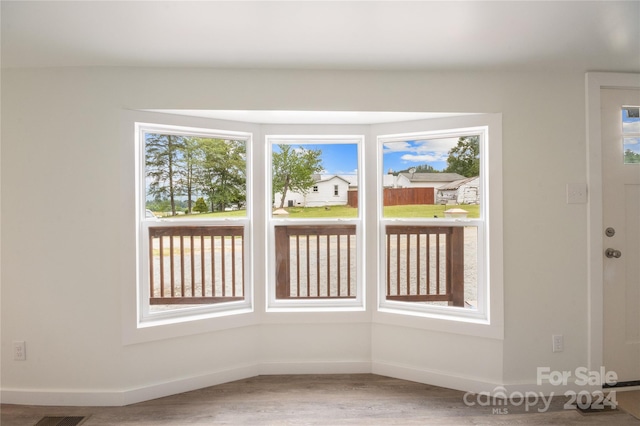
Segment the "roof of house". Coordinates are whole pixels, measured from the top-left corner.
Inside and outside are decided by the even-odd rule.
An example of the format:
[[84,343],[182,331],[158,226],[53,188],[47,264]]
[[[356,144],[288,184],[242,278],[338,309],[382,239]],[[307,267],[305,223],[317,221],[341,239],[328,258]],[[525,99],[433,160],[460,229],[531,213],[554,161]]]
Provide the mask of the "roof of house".
[[437,187],[438,191],[447,190],[456,190],[460,188],[463,185],[474,180],[479,179],[479,178],[480,177],[476,176],[474,177],[466,178],[455,181],[445,185],[438,188]]
[[313,179],[317,182],[324,182],[329,181],[336,178],[340,179],[344,181],[350,185],[357,185],[357,175],[326,175],[314,174]]
[[456,173],[413,173],[403,172],[399,175],[403,176],[412,182],[451,182],[456,181],[461,179],[465,179],[465,177]]

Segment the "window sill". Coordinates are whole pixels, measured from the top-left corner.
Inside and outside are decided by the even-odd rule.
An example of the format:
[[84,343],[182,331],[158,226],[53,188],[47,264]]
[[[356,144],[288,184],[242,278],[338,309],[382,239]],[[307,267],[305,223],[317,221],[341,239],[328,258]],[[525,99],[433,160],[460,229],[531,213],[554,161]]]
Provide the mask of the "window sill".
[[263,324],[330,324],[334,323],[367,324],[371,324],[371,313],[362,308],[345,308],[341,309],[337,308],[316,309],[294,310],[287,308],[269,308],[260,321]]
[[125,321],[123,327],[123,344],[128,345],[185,336],[254,325],[259,323],[256,313],[250,308],[244,307],[239,309],[190,315],[183,315],[173,318],[166,318],[150,319],[138,322],[136,327],[130,325],[133,321]]
[[454,314],[449,315],[430,312],[405,310],[393,308],[381,307],[374,313],[372,323],[377,324],[392,325],[406,327],[428,330],[465,335],[502,340],[504,339],[504,327],[502,323],[492,323],[487,319],[458,316]]

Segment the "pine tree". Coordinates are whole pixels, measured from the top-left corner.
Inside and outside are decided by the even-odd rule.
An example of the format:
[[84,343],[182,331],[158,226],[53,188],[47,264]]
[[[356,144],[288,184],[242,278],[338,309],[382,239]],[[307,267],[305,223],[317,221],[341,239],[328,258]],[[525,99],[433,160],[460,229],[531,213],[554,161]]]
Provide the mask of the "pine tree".
[[172,216],[176,216],[176,197],[181,194],[178,185],[181,150],[183,149],[184,141],[184,137],[176,135],[158,134],[146,134],[145,141],[145,156],[146,174],[151,181],[148,187],[149,195],[153,195],[157,198],[168,198],[170,202]]
[[201,197],[197,199],[193,208],[194,211],[201,213],[207,213],[208,211],[208,207],[203,197]]

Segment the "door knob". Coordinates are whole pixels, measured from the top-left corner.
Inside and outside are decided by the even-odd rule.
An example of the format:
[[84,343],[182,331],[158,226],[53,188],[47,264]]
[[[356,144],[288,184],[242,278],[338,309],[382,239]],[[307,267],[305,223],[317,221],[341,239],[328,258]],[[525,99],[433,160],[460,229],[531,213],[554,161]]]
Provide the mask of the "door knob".
[[607,250],[606,248],[605,254],[607,258],[620,258],[622,254],[621,251],[612,248],[608,248]]

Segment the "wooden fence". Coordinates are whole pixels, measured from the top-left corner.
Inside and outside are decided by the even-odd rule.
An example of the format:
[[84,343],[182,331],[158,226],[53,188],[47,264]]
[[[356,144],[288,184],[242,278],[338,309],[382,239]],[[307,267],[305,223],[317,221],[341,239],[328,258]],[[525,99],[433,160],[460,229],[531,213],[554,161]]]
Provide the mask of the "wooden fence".
[[[386,229],[386,300],[417,302],[446,302],[453,306],[464,307],[464,228],[447,226],[411,226],[389,225]],[[328,225],[302,226],[275,226],[276,273],[276,299],[321,299],[352,298],[356,297],[356,225]]]
[[[150,305],[157,305],[218,303],[244,299],[244,226],[171,226],[149,228],[149,267]],[[355,298],[357,291],[357,242],[355,225],[292,225],[275,227],[276,281],[276,298],[281,299],[322,299]],[[464,306],[464,228],[447,226],[417,226],[387,225],[386,230],[386,299],[415,302],[446,302],[453,306]]]
[[[385,188],[383,191],[383,206],[408,205],[433,205],[435,202],[435,189],[431,187],[427,187],[423,188]],[[358,208],[358,190],[349,190],[347,202],[350,207]]]
[[244,300],[244,226],[174,226],[170,227],[149,227],[149,269],[150,305],[191,304],[208,304],[240,300]]
[[317,299],[356,298],[356,225],[320,225],[318,226],[275,226],[276,275],[276,299]]
[[435,301],[446,302],[453,306],[464,307],[464,227],[426,226],[402,226],[388,225],[386,229],[386,300],[421,302]]

